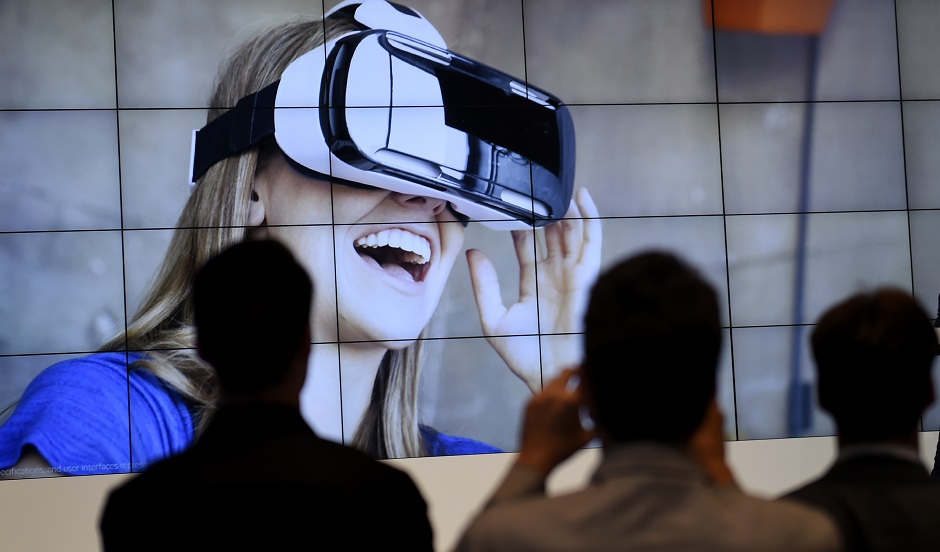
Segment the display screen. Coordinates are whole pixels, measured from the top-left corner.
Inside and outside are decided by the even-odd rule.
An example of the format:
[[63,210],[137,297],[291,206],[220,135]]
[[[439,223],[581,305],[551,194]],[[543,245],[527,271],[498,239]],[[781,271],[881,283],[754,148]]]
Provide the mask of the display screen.
[[[314,278],[313,350],[302,398],[302,415],[322,437],[353,445],[377,381],[387,384],[411,421],[384,414],[384,423],[419,432],[426,453],[516,451],[523,406],[536,388],[579,359],[582,300],[592,275],[625,256],[653,248],[675,252],[700,269],[719,292],[724,330],[719,391],[729,441],[833,435],[833,421],[815,405],[813,368],[806,338],[823,310],[856,292],[887,284],[911,291],[932,316],[940,289],[940,155],[939,5],[915,0],[835,0],[818,32],[782,33],[759,21],[728,29],[703,0],[414,0],[403,3],[424,15],[453,50],[559,97],[573,116],[576,138],[575,207],[566,223],[511,234],[472,220],[465,226],[436,200],[315,181],[283,165],[258,187],[266,231],[287,242]],[[5,475],[90,474],[134,471],[187,444],[198,431],[198,415],[163,379],[130,377],[115,357],[136,359],[167,352],[161,342],[102,357],[99,349],[132,324],[145,297],[161,283],[160,270],[183,271],[165,259],[174,234],[189,244],[205,239],[199,227],[177,228],[192,191],[189,180],[191,134],[204,125],[218,69],[246,40],[297,19],[319,19],[336,1],[249,0],[6,0],[0,11],[0,297],[0,467]],[[22,441],[12,424],[40,418],[51,400],[55,414],[48,426],[55,451],[28,440],[48,460],[46,469],[12,474]],[[398,369],[415,376],[413,393],[389,384]],[[598,267],[574,258],[601,240]],[[924,416],[923,430],[940,428],[940,407]],[[381,365],[387,350],[404,359],[401,365]]]

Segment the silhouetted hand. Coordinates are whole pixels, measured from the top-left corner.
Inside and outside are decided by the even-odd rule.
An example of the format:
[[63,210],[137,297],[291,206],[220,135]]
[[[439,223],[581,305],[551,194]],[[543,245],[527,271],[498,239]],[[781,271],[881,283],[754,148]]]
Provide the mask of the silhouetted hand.
[[735,483],[733,475],[725,460],[725,443],[723,433],[723,416],[717,405],[717,401],[713,399],[709,405],[702,423],[693,435],[689,442],[689,451],[697,462],[701,466],[716,485],[727,485]]
[[554,380],[548,383],[542,392],[535,394],[527,405],[523,427],[521,449],[516,463],[536,471],[543,476],[547,476],[554,468],[591,440],[594,435],[593,431],[584,429],[581,423],[579,412],[583,402],[579,371],[575,369],[566,369]]

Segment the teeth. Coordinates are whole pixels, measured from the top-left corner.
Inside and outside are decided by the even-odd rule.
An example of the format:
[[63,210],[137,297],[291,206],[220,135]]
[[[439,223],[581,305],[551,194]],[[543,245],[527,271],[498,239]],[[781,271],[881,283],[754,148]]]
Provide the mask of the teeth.
[[429,241],[425,238],[399,228],[392,228],[364,236],[356,240],[356,246],[376,248],[386,246],[402,250],[406,253],[402,255],[402,262],[417,264],[425,264],[430,261],[431,249]]

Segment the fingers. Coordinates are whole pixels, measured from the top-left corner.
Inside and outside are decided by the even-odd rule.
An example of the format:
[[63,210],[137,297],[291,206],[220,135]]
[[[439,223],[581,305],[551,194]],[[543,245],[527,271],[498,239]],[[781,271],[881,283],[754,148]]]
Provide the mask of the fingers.
[[583,446],[589,442],[594,435],[592,431],[584,429],[580,421],[581,395],[580,386],[573,386],[579,373],[577,369],[567,369],[548,384],[542,392],[534,396],[527,405],[523,428],[521,449],[517,462],[545,475]]
[[490,336],[507,310],[502,302],[500,287],[496,271],[491,261],[480,250],[470,249],[466,252],[472,287],[482,326],[485,333]]
[[595,203],[587,188],[579,188],[564,219],[545,228],[544,232],[546,248],[544,259],[563,259],[588,268],[600,266],[602,239],[602,227],[599,212]]
[[688,441],[688,448],[694,458],[710,477],[716,485],[734,484],[734,476],[725,460],[723,429],[723,416],[716,402],[713,398],[700,425]]
[[527,298],[535,295],[536,287],[536,267],[534,245],[534,233],[530,230],[511,231],[515,251],[520,271],[519,275],[520,279],[519,298],[520,302]]
[[575,195],[575,200],[582,217],[596,219],[600,217],[598,209],[588,189],[582,186]]
[[582,218],[582,213],[577,203],[572,200],[569,210],[561,224],[562,233],[564,242],[564,257],[577,260],[580,255],[581,245],[583,238],[583,230],[584,222]]
[[601,222],[599,212],[587,188],[580,188],[576,196],[577,204],[582,214],[583,228],[583,237],[580,252],[580,263],[587,267],[599,267],[601,259],[602,237]]
[[[580,366],[563,370],[557,377],[546,384],[543,388],[542,395],[548,399],[571,405],[577,408],[584,406],[584,398],[581,383],[581,377]],[[585,430],[585,436],[591,433],[587,430]]]
[[566,368],[554,379],[549,382],[545,387],[545,392],[569,392],[574,393],[580,396],[580,370],[577,368]]
[[564,256],[564,241],[562,237],[563,232],[562,227],[565,221],[564,220],[545,226],[543,232],[545,248],[541,255],[544,259],[561,258]]
[[583,222],[581,212],[576,202],[572,199],[569,208],[563,219],[544,228],[545,246],[545,259],[569,259],[576,260],[580,254],[581,247]]

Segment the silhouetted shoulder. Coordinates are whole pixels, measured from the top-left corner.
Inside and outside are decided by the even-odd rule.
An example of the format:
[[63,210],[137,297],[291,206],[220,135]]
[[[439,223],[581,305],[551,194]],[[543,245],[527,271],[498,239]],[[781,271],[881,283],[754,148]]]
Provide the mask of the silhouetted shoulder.
[[[399,547],[410,550],[432,550],[432,535],[425,501],[408,475],[350,448],[318,438],[295,411],[271,409],[221,410],[197,442],[186,452],[156,464],[111,494],[101,522],[106,550],[222,549],[227,547],[269,549],[293,548],[296,544],[341,535],[350,549]],[[204,533],[192,536],[192,527],[180,523],[189,508],[198,508],[198,526]],[[141,549],[140,535],[148,535],[146,546]]]

